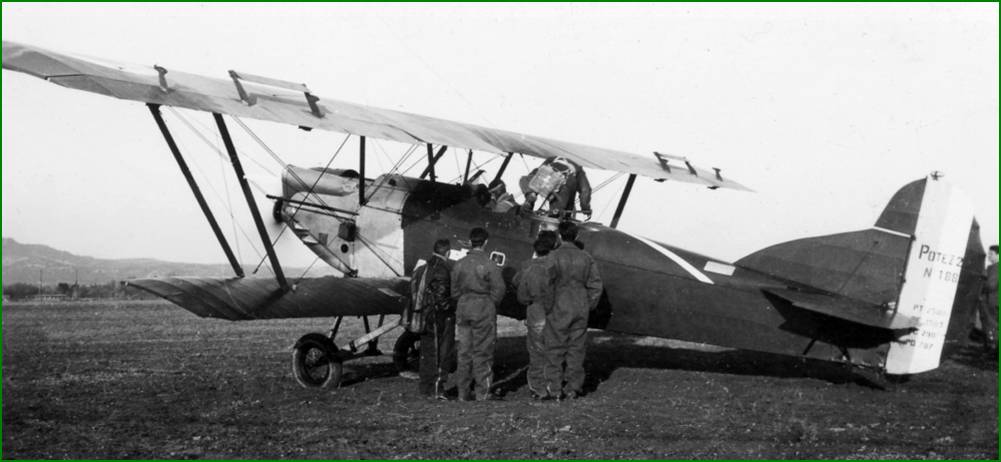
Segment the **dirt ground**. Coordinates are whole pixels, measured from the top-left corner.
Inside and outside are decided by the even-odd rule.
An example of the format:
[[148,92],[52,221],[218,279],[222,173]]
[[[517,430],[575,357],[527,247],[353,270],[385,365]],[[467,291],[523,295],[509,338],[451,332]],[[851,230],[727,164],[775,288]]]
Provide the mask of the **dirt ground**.
[[[5,304],[2,310],[3,458],[653,458],[998,459],[998,366],[972,346],[958,347],[940,368],[883,391],[853,379],[839,367],[764,354],[680,344],[663,340],[592,332],[587,363],[589,394],[582,399],[563,403],[530,401],[524,380],[524,329],[515,320],[502,320],[495,369],[507,399],[499,402],[438,402],[417,397],[416,383],[397,376],[389,356],[372,357],[346,363],[346,384],[335,390],[302,390],[290,376],[290,346],[301,334],[328,330],[328,320],[290,320],[235,323],[200,319],[165,302],[42,305]],[[361,321],[351,320],[340,329],[348,335],[362,333]],[[380,348],[389,354],[395,334],[382,338]]]

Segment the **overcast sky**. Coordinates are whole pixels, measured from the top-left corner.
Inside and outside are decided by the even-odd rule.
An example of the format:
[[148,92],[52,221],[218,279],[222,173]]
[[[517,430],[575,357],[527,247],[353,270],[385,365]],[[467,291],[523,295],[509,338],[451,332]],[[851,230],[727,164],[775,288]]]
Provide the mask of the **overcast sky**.
[[[2,4],[2,39],[58,50],[226,78],[229,68],[304,83],[321,96],[434,116],[648,155],[654,150],[688,156],[696,165],[722,168],[723,174],[756,190],[751,193],[707,189],[680,183],[639,180],[619,228],[729,261],[765,246],[794,238],[869,228],[896,189],[937,169],[964,188],[973,201],[985,244],[998,242],[998,4],[763,5],[534,5],[383,5]],[[22,73],[2,72],[3,236],[98,257],[151,257],[175,261],[216,262],[226,261],[145,106],[55,86]],[[169,111],[168,121],[244,261],[256,263],[260,249],[242,197],[223,161]],[[325,165],[345,136],[259,122],[247,123],[285,161],[307,166]],[[241,131],[237,141],[254,178],[267,188],[280,166]],[[596,194],[596,219],[608,223],[625,179],[621,178]],[[383,142],[374,148],[369,171],[386,171],[406,147]],[[290,235],[280,246],[283,264],[305,266],[314,259]],[[182,115],[214,140],[210,115],[185,111]],[[355,167],[355,148],[349,143],[333,165]],[[519,158],[512,174],[528,168]],[[608,175],[593,171],[593,185]],[[234,209],[236,227],[225,217]]]

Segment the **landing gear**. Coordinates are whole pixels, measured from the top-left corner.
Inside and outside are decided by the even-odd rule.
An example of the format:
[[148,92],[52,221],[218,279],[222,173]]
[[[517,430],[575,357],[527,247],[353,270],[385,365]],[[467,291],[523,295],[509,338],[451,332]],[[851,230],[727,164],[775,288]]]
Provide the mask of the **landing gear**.
[[393,362],[399,372],[410,371],[417,371],[419,368],[421,335],[414,333],[405,330],[400,336],[395,343],[393,353]]
[[[402,326],[398,319],[391,323],[383,324],[384,317],[380,315],[377,328],[372,330],[367,319],[363,317],[366,334],[339,347],[334,342],[343,317],[338,317],[329,334],[311,333],[300,338],[292,348],[292,372],[296,382],[305,388],[335,388],[340,385],[343,374],[343,362],[365,356],[382,356],[377,347],[377,338]],[[413,345],[410,349],[419,353],[419,347]],[[415,335],[417,342],[420,335]]]
[[293,348],[293,356],[292,360],[293,376],[298,383],[305,388],[335,388],[339,386],[343,375],[343,363],[337,347],[330,338],[318,333],[311,333],[300,338]]

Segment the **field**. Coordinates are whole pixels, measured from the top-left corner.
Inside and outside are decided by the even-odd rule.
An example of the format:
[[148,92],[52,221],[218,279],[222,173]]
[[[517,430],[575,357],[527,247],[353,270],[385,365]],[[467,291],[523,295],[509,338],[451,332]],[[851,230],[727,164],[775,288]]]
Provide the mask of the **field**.
[[[883,391],[854,378],[838,367],[795,359],[592,331],[587,364],[589,394],[583,399],[563,403],[530,401],[524,382],[524,329],[514,320],[502,320],[495,369],[505,401],[463,403],[426,400],[416,395],[416,383],[397,376],[388,355],[346,363],[346,383],[337,390],[302,390],[290,376],[290,345],[302,334],[329,329],[328,320],[292,320],[239,323],[201,319],[161,301],[45,305],[5,304],[2,311],[3,458],[685,458],[998,459],[998,365],[971,346],[957,346],[940,368]],[[353,319],[340,329],[347,334],[361,334],[361,323]],[[395,334],[382,338],[380,348],[389,354]]]

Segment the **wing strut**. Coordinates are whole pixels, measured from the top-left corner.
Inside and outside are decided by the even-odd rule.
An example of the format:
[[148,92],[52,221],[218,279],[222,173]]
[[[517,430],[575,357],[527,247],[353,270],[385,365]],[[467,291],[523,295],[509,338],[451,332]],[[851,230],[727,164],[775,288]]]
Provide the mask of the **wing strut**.
[[469,148],[468,153],[467,160],[463,177],[463,181],[462,184],[464,185],[468,183],[469,177],[469,173],[473,154],[473,150]]
[[365,204],[365,175],[366,153],[366,136],[359,136],[359,188],[358,186],[359,193],[359,207],[364,206]]
[[192,175],[188,166],[182,155],[163,118],[158,105],[151,103],[147,105],[180,169],[191,189],[198,203],[236,275],[241,278],[245,276],[242,266],[238,262],[225,236],[222,232],[197,183]]
[[435,171],[434,169],[436,164],[446,151],[449,146],[442,145],[432,158],[431,155],[430,157],[432,146],[429,142],[428,146],[429,162],[428,167],[421,173],[420,178],[421,179],[425,178],[430,174],[433,182],[435,178]]
[[500,168],[493,179],[490,184],[492,184],[500,179],[503,174],[508,166],[511,159],[512,159],[514,152],[509,152],[502,163]]
[[288,292],[290,287],[285,277],[265,227],[240,161],[236,150],[222,115],[218,113],[212,113],[234,168],[238,180],[247,202],[262,242],[266,251],[276,278],[282,291]]
[[636,174],[630,174],[611,222],[611,228],[616,228],[619,220],[624,210],[625,205],[627,201],[636,178]]
[[430,179],[432,183],[436,183],[436,175],[434,167],[437,159],[434,154],[433,147],[432,143],[427,143],[426,146],[428,162],[428,166],[425,171],[421,175],[422,180],[425,176],[425,174],[429,174]]

